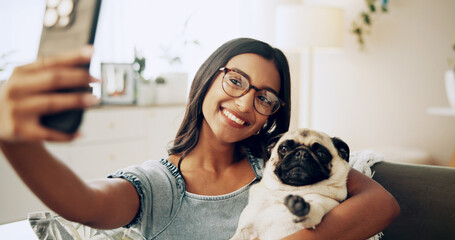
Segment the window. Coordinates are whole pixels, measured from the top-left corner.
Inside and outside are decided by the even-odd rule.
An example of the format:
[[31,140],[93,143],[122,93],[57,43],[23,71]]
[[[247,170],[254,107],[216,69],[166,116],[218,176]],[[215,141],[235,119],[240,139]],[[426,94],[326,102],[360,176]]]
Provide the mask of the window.
[[[168,0],[164,1],[158,0],[104,0],[102,6],[95,45],[96,52],[93,59],[91,71],[92,76],[99,77],[100,62],[133,62],[135,47],[147,60],[147,66],[144,75],[151,78],[156,77],[161,71],[187,71],[191,79],[202,62],[220,45],[230,39],[241,36],[246,22],[242,21],[243,9],[241,5],[249,1],[243,0]],[[2,3],[0,7],[0,30],[5,37],[0,38],[0,55],[11,52],[6,58],[0,60],[0,64],[8,62],[5,71],[0,71],[0,79],[7,79],[11,73],[14,66],[34,61],[36,57],[40,37],[45,1],[27,0],[16,0]],[[163,56],[167,52],[163,49],[169,49],[170,56],[179,56],[182,60],[182,65],[169,65]],[[197,41],[199,45],[190,43],[182,47],[184,40],[191,41]]]

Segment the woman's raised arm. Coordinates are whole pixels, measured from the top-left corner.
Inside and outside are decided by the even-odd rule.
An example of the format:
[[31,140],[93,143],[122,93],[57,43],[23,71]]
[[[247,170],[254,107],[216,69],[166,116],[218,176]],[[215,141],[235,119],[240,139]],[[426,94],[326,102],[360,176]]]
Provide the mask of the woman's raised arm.
[[84,224],[92,227],[101,228],[114,228],[123,226],[129,223],[135,216],[139,207],[139,198],[133,185],[124,179],[116,178],[103,179],[87,182],[83,181],[69,168],[63,163],[55,158],[47,152],[42,143],[37,142],[19,143],[4,142],[0,141],[0,148],[12,166],[20,177],[38,198],[52,210],[66,219]]
[[56,57],[40,58],[36,62],[16,68],[8,81],[0,87],[0,148],[9,162],[28,187],[51,209],[67,219],[98,228],[115,228],[126,224],[133,219],[139,209],[139,200],[136,190],[128,181],[121,179],[107,179],[89,182],[85,182],[76,175],[73,171],[60,161],[54,158],[44,147],[42,141],[46,140],[55,141],[71,141],[76,135],[67,134],[43,127],[40,123],[40,116],[70,109],[87,107],[96,103],[96,98],[92,94],[79,92],[69,93],[57,93],[53,90],[67,88],[88,87],[90,82],[96,81],[89,74],[87,69],[79,67],[88,63],[93,53],[91,46],[80,50],[72,51]]

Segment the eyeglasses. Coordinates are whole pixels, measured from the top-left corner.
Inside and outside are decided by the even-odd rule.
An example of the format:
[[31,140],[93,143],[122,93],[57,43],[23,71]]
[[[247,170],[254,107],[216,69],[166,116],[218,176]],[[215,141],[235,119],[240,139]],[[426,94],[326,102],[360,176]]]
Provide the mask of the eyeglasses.
[[259,114],[268,116],[273,114],[278,111],[278,109],[286,104],[271,90],[265,89],[260,89],[250,84],[249,80],[244,76],[240,73],[235,70],[224,67],[219,69],[220,71],[224,71],[224,76],[222,80],[222,87],[225,93],[232,97],[238,98],[246,94],[252,89],[256,90],[253,105],[255,109]]

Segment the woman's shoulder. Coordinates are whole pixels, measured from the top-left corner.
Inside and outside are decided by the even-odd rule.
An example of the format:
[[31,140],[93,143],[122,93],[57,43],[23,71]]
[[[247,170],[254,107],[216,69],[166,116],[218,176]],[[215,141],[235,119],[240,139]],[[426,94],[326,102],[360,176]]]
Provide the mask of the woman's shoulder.
[[[161,229],[168,223],[159,216],[167,216],[175,214],[177,208],[184,193],[184,183],[176,167],[166,159],[160,160],[149,160],[140,165],[132,166],[123,169],[108,177],[117,177],[127,179],[135,188],[140,198],[141,206],[136,216],[131,223],[126,226],[134,226],[139,227],[147,236],[152,234],[154,228]],[[153,228],[149,226],[154,226]]]
[[122,169],[111,175],[108,177],[119,177],[124,178],[131,181],[139,181],[143,184],[162,185],[162,187],[174,187],[178,189],[182,188],[183,183],[183,179],[179,172],[177,167],[171,162],[168,159],[164,158],[159,160],[149,160],[139,165],[130,166]]
[[140,171],[142,171],[147,175],[159,177],[159,176],[167,178],[171,177],[171,179],[176,181],[177,182],[183,180],[179,170],[178,171],[177,165],[176,165],[168,159],[167,158],[163,158],[159,160],[149,160],[145,162],[139,167]]

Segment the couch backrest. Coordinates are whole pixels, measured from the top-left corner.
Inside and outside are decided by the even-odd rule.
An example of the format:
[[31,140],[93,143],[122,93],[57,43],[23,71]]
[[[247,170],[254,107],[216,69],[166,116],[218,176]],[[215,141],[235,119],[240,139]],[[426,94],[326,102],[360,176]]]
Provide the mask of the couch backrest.
[[408,164],[403,164],[387,162],[381,162],[374,165],[372,169],[374,172],[373,179],[377,181],[393,195],[397,200],[401,209],[401,214],[383,231],[384,235],[383,240],[410,239],[417,240],[446,239],[455,240],[455,168]]

